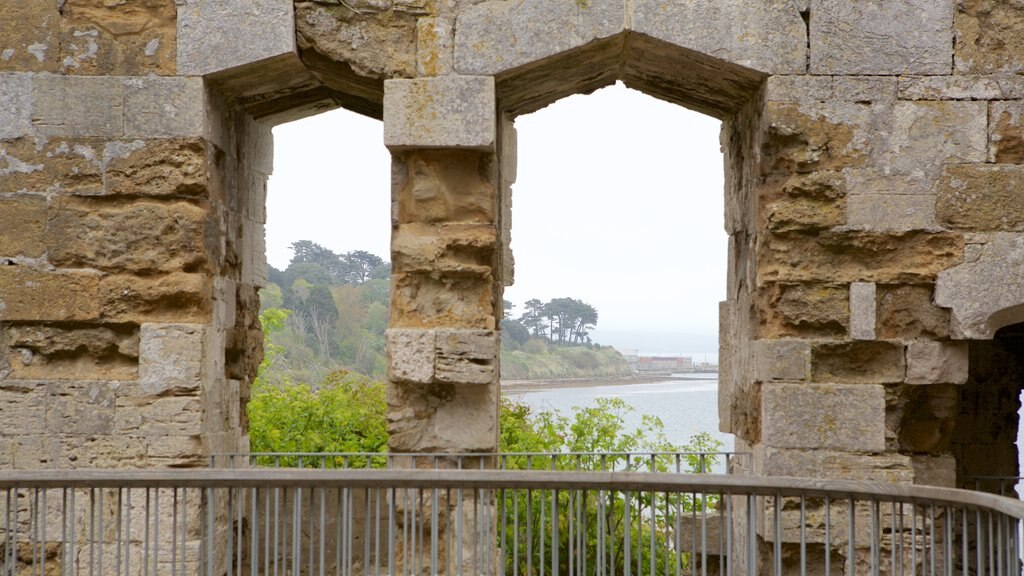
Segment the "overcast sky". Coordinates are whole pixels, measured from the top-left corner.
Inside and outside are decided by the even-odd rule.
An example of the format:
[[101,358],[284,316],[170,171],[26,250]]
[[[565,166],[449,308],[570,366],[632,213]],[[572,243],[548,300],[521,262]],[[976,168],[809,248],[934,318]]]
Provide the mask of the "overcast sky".
[[[715,354],[717,346],[718,301],[724,299],[727,238],[723,228],[723,164],[718,141],[720,122],[618,85],[584,96],[568,97],[541,111],[516,119],[519,139],[518,181],[513,189],[513,249],[516,261],[515,285],[504,294],[521,311],[523,301],[567,296],[584,300],[597,308],[600,316],[595,341],[657,353]],[[295,240],[309,239],[340,253],[361,248],[389,259],[390,220],[389,157],[382,143],[382,123],[342,110],[275,127],[275,168],[269,184],[267,238],[267,260],[277,268],[285,268],[292,254],[288,247]]]

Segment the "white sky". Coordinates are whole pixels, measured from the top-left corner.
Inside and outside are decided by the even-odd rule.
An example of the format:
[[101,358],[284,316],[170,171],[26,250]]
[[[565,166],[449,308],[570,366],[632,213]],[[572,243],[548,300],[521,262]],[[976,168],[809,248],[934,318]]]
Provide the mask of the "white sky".
[[[647,96],[619,85],[584,96],[572,96],[516,121],[519,139],[518,181],[514,187],[512,247],[516,258],[516,283],[504,293],[520,314],[524,300],[572,296],[596,306],[600,317],[594,341],[659,353],[717,353],[718,302],[725,298],[726,236],[723,226],[723,164],[718,142],[719,121]],[[282,270],[291,258],[290,242],[307,238],[337,252],[364,249],[389,259],[390,219],[390,159],[382,143],[382,123],[342,110],[275,127],[275,168],[268,187],[267,261]]]

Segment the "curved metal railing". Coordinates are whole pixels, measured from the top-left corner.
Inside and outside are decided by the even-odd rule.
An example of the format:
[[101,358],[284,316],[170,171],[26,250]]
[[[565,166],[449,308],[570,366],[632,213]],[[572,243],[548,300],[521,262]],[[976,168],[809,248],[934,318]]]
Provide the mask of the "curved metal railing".
[[1022,503],[995,495],[959,490],[850,481],[654,473],[479,470],[202,470],[178,471],[108,471],[62,470],[0,472],[2,574],[507,574],[694,574],[769,574],[850,574],[1007,575],[1019,573]]

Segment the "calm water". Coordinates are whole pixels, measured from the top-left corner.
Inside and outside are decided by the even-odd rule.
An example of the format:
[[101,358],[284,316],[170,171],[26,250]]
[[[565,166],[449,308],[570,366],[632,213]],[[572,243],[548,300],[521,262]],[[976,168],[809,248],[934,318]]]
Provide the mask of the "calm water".
[[507,392],[508,396],[520,399],[535,411],[556,410],[568,415],[574,407],[590,407],[595,405],[598,398],[620,398],[633,407],[635,411],[626,415],[626,430],[631,431],[639,426],[641,414],[654,415],[662,420],[666,436],[673,443],[684,444],[696,433],[707,432],[722,442],[724,451],[733,451],[734,443],[732,434],[724,434],[718,431],[717,389],[718,383],[714,375],[707,375],[710,379],[700,380],[683,380],[664,382],[578,388],[553,388],[548,390],[524,392]]

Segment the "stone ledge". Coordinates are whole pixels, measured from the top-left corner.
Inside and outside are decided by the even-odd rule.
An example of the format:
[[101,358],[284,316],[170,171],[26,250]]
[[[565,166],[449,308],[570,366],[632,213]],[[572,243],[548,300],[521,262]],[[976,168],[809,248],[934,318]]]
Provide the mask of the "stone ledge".
[[[202,76],[270,58],[295,51],[295,27],[292,0],[177,0],[177,73],[188,76]],[[244,31],[244,38],[238,37]]]
[[494,78],[481,76],[444,76],[446,77],[411,79],[394,79],[385,81],[384,108],[384,143],[392,152],[420,148],[464,148],[491,151],[495,148],[497,115]]

